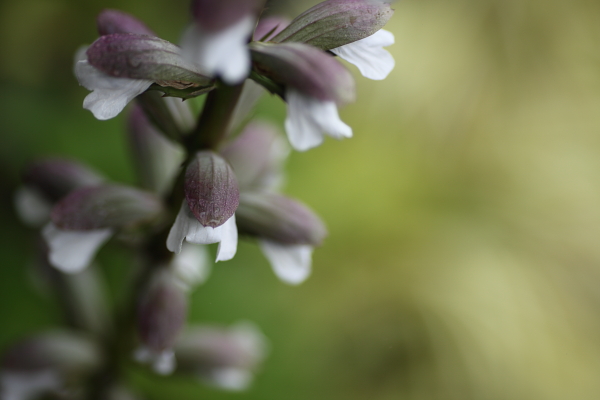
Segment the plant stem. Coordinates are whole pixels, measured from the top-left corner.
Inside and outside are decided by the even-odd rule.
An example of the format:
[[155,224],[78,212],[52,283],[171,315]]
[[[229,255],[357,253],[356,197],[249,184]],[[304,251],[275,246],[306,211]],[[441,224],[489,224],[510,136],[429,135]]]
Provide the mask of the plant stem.
[[189,137],[186,147],[190,156],[193,156],[198,150],[209,149],[215,150],[228,133],[230,121],[238,101],[242,90],[243,84],[233,86],[221,85],[216,89],[208,93],[205,105],[198,122],[196,128]]

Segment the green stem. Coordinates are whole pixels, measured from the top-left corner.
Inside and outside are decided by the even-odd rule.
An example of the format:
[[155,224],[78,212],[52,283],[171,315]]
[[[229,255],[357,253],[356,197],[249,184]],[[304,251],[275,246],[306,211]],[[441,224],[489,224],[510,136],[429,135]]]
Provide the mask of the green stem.
[[196,128],[189,137],[186,146],[189,155],[191,156],[199,150],[208,149],[215,150],[227,135],[231,119],[241,93],[243,84],[233,86],[221,85],[216,89],[208,93],[205,105],[198,122]]

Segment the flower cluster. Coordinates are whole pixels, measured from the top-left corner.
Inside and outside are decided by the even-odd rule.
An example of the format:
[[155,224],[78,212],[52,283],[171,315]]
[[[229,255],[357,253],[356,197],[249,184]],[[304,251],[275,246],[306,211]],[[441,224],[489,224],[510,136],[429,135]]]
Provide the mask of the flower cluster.
[[[352,136],[352,129],[339,118],[338,107],[355,99],[354,78],[338,59],[354,64],[365,78],[384,79],[394,67],[394,58],[383,48],[395,42],[392,34],[382,29],[393,13],[389,3],[381,0],[326,0],[291,20],[273,16],[259,18],[265,5],[259,0],[193,0],[192,7],[193,21],[184,33],[179,47],[162,39],[134,16],[115,10],[105,10],[96,18],[100,38],[77,52],[74,71],[80,83],[91,91],[82,104],[100,121],[115,117],[135,98],[129,113],[128,134],[134,164],[141,188],[113,183],[86,167],[70,160],[50,159],[32,164],[24,174],[24,184],[16,196],[16,208],[25,222],[42,228],[44,262],[58,269],[58,278],[78,287],[91,280],[87,274],[99,248],[112,237],[126,242],[139,253],[143,264],[138,273],[132,317],[135,321],[139,339],[134,359],[151,365],[158,374],[193,373],[203,380],[228,389],[245,388],[265,351],[265,340],[259,332],[248,324],[231,328],[194,327],[184,334],[188,292],[206,279],[210,266],[205,245],[218,243],[216,262],[234,258],[239,236],[256,241],[278,277],[287,284],[301,284],[310,274],[313,249],[327,236],[324,224],[307,206],[281,193],[282,167],[290,149],[275,126],[258,120],[247,122],[250,109],[265,91],[280,97],[287,105],[285,129],[291,147],[301,152],[322,144],[325,135],[338,139]],[[58,390],[71,370],[60,367],[63,357],[34,369],[41,389]],[[104,363],[101,352],[86,338],[76,338],[88,349],[87,372]],[[0,376],[15,393],[22,391],[10,365],[5,365]],[[204,107],[196,119],[186,99],[205,96]],[[55,346],[55,338],[31,339],[34,345]],[[123,333],[117,328],[107,335],[111,344]],[[9,398],[20,399],[30,396],[16,394]],[[82,296],[82,291],[73,290],[73,297]],[[81,323],[85,329],[95,324]]]

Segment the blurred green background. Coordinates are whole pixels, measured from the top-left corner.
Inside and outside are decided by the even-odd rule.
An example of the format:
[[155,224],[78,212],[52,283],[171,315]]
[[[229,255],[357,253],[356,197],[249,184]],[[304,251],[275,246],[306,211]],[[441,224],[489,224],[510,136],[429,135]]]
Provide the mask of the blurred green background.
[[[405,0],[395,4],[396,13],[387,28],[395,34],[395,69],[385,82],[373,82],[356,75],[359,100],[341,111],[342,119],[354,128],[354,138],[340,142],[328,139],[322,147],[290,157],[286,193],[303,200],[322,216],[331,232],[323,247],[314,252],[314,275],[300,287],[289,287],[277,280],[255,245],[243,242],[234,261],[217,264],[208,282],[194,293],[190,321],[229,323],[244,319],[256,322],[271,341],[271,353],[251,389],[243,393],[224,393],[184,379],[167,380],[136,371],[130,378],[149,399],[329,400],[452,399],[600,399],[600,67],[600,2],[589,0]],[[94,16],[103,8],[118,8],[140,17],[162,37],[175,43],[188,20],[186,0],[4,0],[0,5],[0,179],[3,222],[0,226],[0,349],[25,334],[61,324],[59,306],[33,289],[27,270],[34,232],[21,225],[13,212],[12,199],[23,166],[39,156],[58,155],[82,160],[118,182],[135,181],[124,136],[124,115],[101,123],[80,106],[87,92],[71,74],[74,49],[96,39]],[[132,262],[125,249],[113,242],[98,254],[113,297],[118,297],[120,278]],[[256,114],[282,124],[286,108],[276,99],[266,97],[259,106]],[[293,16],[315,2],[273,3],[273,10]]]

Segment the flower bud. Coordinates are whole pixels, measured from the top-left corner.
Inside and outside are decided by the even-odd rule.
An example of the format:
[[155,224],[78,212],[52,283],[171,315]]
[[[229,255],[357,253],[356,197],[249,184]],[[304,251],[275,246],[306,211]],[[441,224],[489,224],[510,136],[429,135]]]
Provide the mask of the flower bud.
[[[141,107],[137,106],[130,111],[128,128],[130,147],[133,154],[133,160],[136,171],[143,187],[158,193],[164,193],[172,185],[172,181],[184,158],[184,153],[180,146],[177,146],[165,138],[149,121]],[[145,93],[142,97],[158,95],[155,93]],[[156,102],[164,102],[159,97]],[[171,115],[167,111],[167,117]],[[172,117],[170,121],[174,123]]]
[[35,189],[46,198],[49,202],[53,203],[59,200],[75,189],[84,187],[98,185],[104,180],[98,173],[77,162],[64,159],[46,159],[31,164],[25,171],[23,175],[24,184]]
[[213,326],[197,326],[190,329],[179,339],[175,349],[178,362],[178,372],[192,374],[208,383],[221,388],[231,390],[244,390],[250,383],[254,371],[265,357],[267,350],[267,341],[263,334],[252,323],[239,323],[229,328],[225,328]]
[[268,190],[276,188],[282,182],[282,164],[289,153],[289,149],[276,127],[266,122],[254,121],[247,125],[241,134],[231,143],[220,152],[231,165],[236,175],[240,191],[255,190]]
[[304,94],[321,101],[334,101],[339,104],[353,101],[355,94],[354,81],[349,71],[340,64],[335,58],[320,50],[308,45],[297,43],[286,43],[276,45],[258,42],[253,42],[250,47],[255,70],[260,74],[269,78],[275,82],[295,89]]
[[182,286],[168,271],[162,270],[157,272],[139,300],[137,314],[137,327],[142,346],[136,353],[138,361],[152,362],[157,373],[168,374],[174,369],[174,361],[171,349],[175,343],[177,337],[185,322],[187,311],[187,299]]
[[225,223],[234,214],[239,202],[239,193],[235,174],[225,159],[211,151],[202,151],[197,153],[195,157],[186,169],[184,191],[189,208],[202,226],[215,228]]
[[4,400],[24,400],[38,398],[42,395],[64,393],[70,389],[76,391],[82,388],[77,386],[94,370],[101,366],[101,353],[94,343],[81,336],[66,332],[50,332],[26,339],[8,349],[3,359],[0,368],[0,397]]
[[136,18],[129,14],[118,10],[107,9],[102,11],[96,18],[98,32],[102,36],[117,33],[130,33],[153,36],[157,36],[145,24]]
[[163,206],[161,200],[151,193],[120,185],[104,185],[76,190],[63,199],[53,208],[51,217],[54,225],[63,230],[86,231],[108,228],[120,228],[154,220],[163,212]]
[[19,373],[34,372],[49,369],[55,370],[61,373],[83,373],[99,366],[102,360],[100,351],[93,342],[82,336],[67,332],[57,331],[42,334],[26,339],[10,347],[3,357],[2,362],[2,370]]
[[327,234],[325,226],[313,212],[301,203],[281,195],[273,193],[247,192],[240,195],[240,204],[236,213],[238,229],[240,233],[255,236],[275,242],[288,245],[297,244],[319,245]]
[[187,298],[180,283],[167,271],[159,271],[154,277],[139,301],[137,316],[139,336],[143,344],[153,351],[159,352],[171,348],[185,321],[187,312]]
[[342,46],[370,36],[383,27],[391,17],[393,13],[389,2],[377,0],[329,0],[318,4],[303,13],[296,18],[283,30],[270,40],[274,42],[296,42],[309,44],[323,50],[328,50]]
[[114,77],[134,79],[150,80],[165,86],[183,87],[187,86],[212,86],[212,80],[198,72],[196,65],[184,59],[180,53],[180,48],[167,41],[154,37],[129,33],[117,33],[100,37],[86,50],[89,64],[106,74]]

